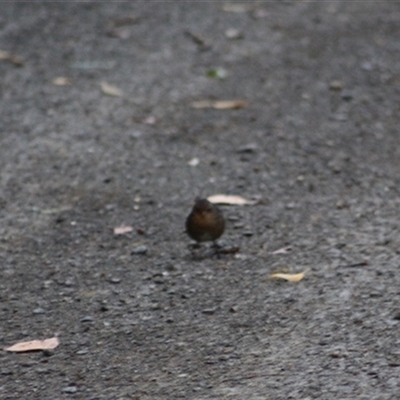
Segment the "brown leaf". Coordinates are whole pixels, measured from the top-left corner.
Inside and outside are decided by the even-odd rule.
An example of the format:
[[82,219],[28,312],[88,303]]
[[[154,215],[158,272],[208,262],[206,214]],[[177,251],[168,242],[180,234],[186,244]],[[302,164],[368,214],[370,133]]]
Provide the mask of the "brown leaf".
[[100,86],[103,93],[110,96],[115,97],[122,97],[123,95],[123,94],[122,90],[121,90],[115,86],[111,85],[106,82],[101,82]]
[[252,205],[256,204],[256,201],[248,200],[240,196],[235,195],[231,195],[217,194],[218,195],[213,195],[208,197],[207,199],[212,203],[218,204],[235,205]]
[[192,103],[192,107],[197,109],[212,108],[219,110],[239,109],[247,107],[249,103],[247,100],[228,100],[216,101],[204,100],[202,101],[197,101]]
[[121,225],[123,226],[115,227],[114,230],[114,235],[120,235],[131,232],[133,231],[133,227],[129,226],[127,226]]
[[17,66],[24,66],[25,63],[23,59],[19,56],[11,53],[7,51],[0,50],[0,60],[5,60],[10,62]]
[[43,340],[35,340],[17,343],[12,346],[5,348],[5,351],[14,352],[24,352],[42,350],[48,350],[55,349],[59,344],[59,339],[56,337]]
[[300,273],[294,274],[281,273],[277,273],[270,275],[270,278],[284,279],[290,282],[297,282],[301,281],[309,270],[306,270]]

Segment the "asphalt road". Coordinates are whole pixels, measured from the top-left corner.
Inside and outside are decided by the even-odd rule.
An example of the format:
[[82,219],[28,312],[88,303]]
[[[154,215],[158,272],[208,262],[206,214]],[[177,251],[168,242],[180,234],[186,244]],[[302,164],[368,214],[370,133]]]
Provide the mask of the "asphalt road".
[[[123,3],[2,2],[0,9],[0,344],[4,347],[26,340],[58,337],[61,343],[54,351],[18,353],[0,352],[0,399],[197,399],[397,399],[400,391],[400,296],[399,251],[400,3],[388,1],[256,2],[258,3],[177,2]],[[206,246],[193,256],[183,227],[195,197],[218,194],[241,195],[256,204],[221,206],[228,224],[220,244],[226,249],[239,246],[239,252],[214,257]],[[268,278],[272,272],[298,273],[307,270],[304,280],[294,283]],[[130,225],[133,231],[115,236],[113,228]],[[221,101],[236,101],[221,110]]]

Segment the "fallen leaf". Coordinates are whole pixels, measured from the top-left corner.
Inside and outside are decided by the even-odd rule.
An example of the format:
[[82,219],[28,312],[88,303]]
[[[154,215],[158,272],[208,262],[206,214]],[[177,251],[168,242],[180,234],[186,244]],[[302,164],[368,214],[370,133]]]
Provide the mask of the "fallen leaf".
[[284,279],[290,282],[297,282],[301,281],[309,270],[305,270],[305,271],[295,274],[277,273],[270,275],[270,278]]
[[118,88],[115,86],[111,85],[106,82],[101,82],[101,84],[100,84],[102,92],[107,95],[115,97],[119,97],[123,96],[123,92]]
[[25,63],[23,59],[19,56],[11,53],[7,51],[0,50],[0,60],[3,60],[8,61],[12,63],[17,66],[23,66]]
[[197,166],[199,164],[199,160],[198,158],[195,158],[191,159],[188,163],[188,165],[193,166]]
[[34,340],[25,342],[21,342],[13,345],[4,349],[5,351],[14,352],[24,352],[42,350],[48,350],[55,349],[59,344],[59,339],[56,337],[43,340]]
[[275,255],[282,254],[286,254],[288,253],[293,249],[289,246],[285,247],[284,247],[274,251],[269,254]]
[[71,84],[70,80],[66,77],[57,77],[52,80],[52,84],[56,86],[67,86]]
[[218,204],[235,205],[252,205],[256,204],[256,201],[248,200],[240,196],[234,195],[230,195],[216,194],[218,195],[213,195],[208,197],[207,199],[212,203]]
[[192,107],[198,109],[208,108],[212,108],[220,110],[234,109],[238,109],[247,107],[249,103],[247,100],[230,100],[216,101],[204,100],[202,101],[197,101],[192,103]]
[[125,225],[114,228],[114,235],[121,235],[133,231],[133,227],[129,226],[123,226]]

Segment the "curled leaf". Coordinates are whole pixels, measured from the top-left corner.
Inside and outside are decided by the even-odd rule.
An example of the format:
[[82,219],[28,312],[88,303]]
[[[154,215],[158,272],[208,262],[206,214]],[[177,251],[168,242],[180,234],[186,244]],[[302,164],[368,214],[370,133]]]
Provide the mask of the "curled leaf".
[[240,196],[234,195],[230,195],[216,194],[218,195],[213,195],[208,197],[207,199],[212,203],[218,204],[235,205],[251,205],[256,204],[256,201],[248,200]]
[[307,270],[304,271],[300,273],[294,274],[281,273],[277,273],[270,275],[270,278],[282,279],[286,280],[290,282],[298,282],[302,280],[305,276],[305,274],[309,271]]
[[17,343],[12,346],[5,348],[5,351],[14,352],[24,352],[42,350],[48,350],[55,349],[59,345],[59,341],[57,337],[47,339],[43,340],[35,340]]

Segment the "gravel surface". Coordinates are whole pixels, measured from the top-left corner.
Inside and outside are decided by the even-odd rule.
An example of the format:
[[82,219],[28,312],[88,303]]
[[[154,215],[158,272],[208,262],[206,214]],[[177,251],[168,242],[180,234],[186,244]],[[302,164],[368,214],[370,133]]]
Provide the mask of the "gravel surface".
[[[2,348],[21,341],[59,336],[61,346],[51,351],[16,354],[0,352],[0,399],[143,399],[263,399],[398,399],[400,389],[399,159],[400,155],[400,3],[388,1],[362,2],[172,2],[160,3],[115,3],[8,2],[1,4],[0,31],[0,59],[0,337]],[[195,197],[217,194],[236,194],[257,202],[251,206],[221,206],[228,224],[220,243],[224,248],[239,247],[240,252],[214,257],[206,245],[193,257],[183,227]],[[230,100],[248,101],[247,107],[226,110],[194,108],[192,102]],[[297,283],[268,279],[271,272],[300,272],[308,269],[305,279]],[[113,228],[125,225],[132,226],[132,232],[114,236]],[[272,253],[288,246],[291,251]]]

